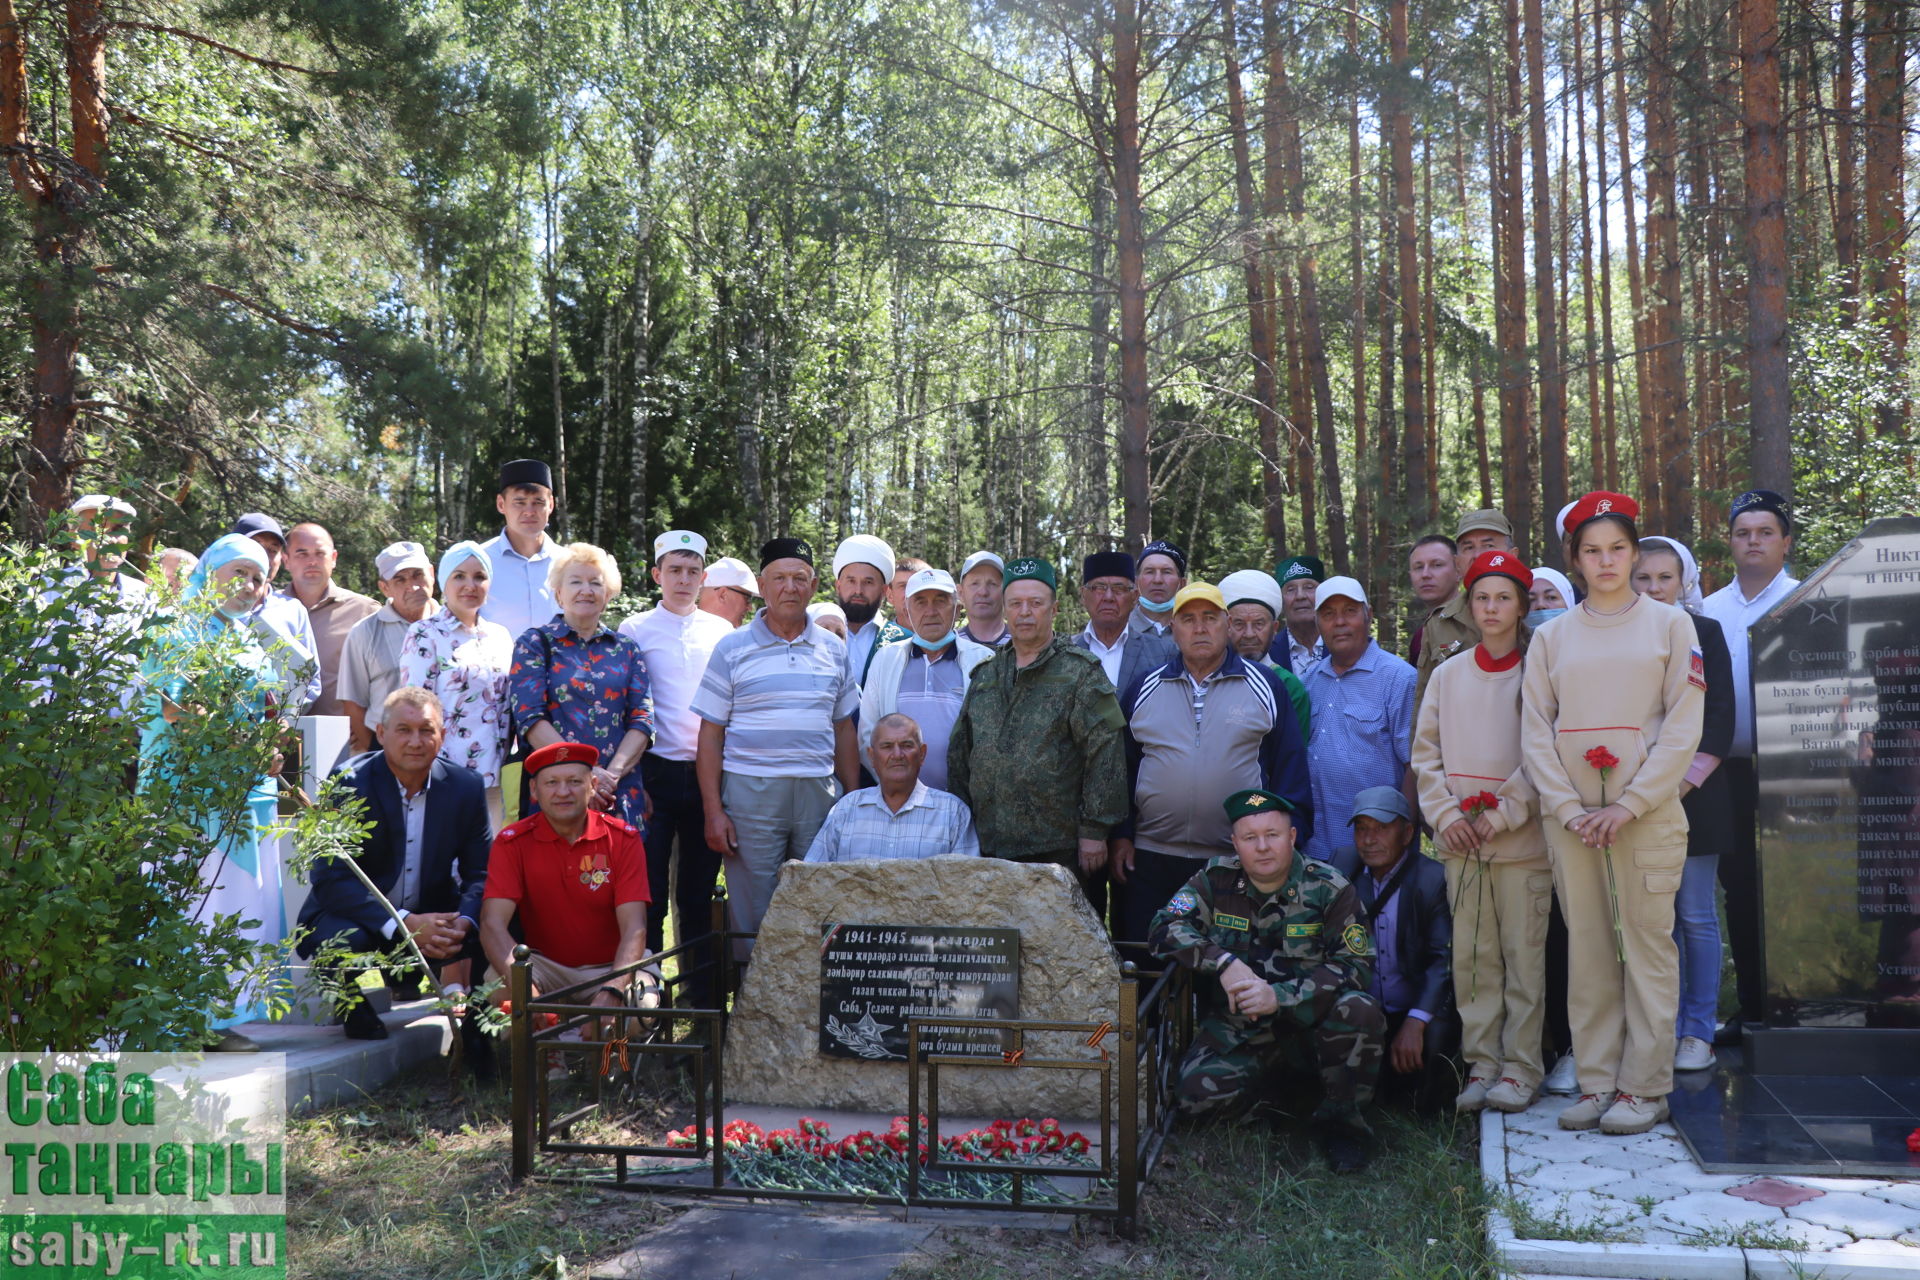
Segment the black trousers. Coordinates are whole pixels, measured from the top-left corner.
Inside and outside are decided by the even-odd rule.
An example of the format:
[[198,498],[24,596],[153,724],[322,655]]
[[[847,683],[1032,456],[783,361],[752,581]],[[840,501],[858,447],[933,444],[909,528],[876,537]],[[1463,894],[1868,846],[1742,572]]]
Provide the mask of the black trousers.
[[1556,892],[1552,895],[1546,943],[1545,964],[1544,1016],[1543,1022],[1546,1067],[1550,1071],[1559,1057],[1573,1049],[1568,1004],[1569,962],[1569,940],[1565,921]]
[[1111,888],[1113,902],[1112,935],[1116,940],[1126,942],[1147,942],[1153,918],[1186,883],[1206,865],[1203,859],[1168,854],[1136,847],[1134,866],[1126,882],[1114,881]]
[[[710,932],[713,894],[721,869],[722,856],[709,848],[705,840],[704,809],[693,762],[669,760],[648,755],[642,758],[642,778],[652,808],[642,834],[647,860],[650,899],[647,909],[647,945],[655,953],[664,947],[664,932],[670,903],[677,914],[676,940],[683,944]],[[698,972],[676,989],[681,1002],[699,1008],[711,1008],[711,981]],[[700,961],[691,956],[683,970]]]
[[1450,1011],[1431,1018],[1426,1024],[1421,1068],[1404,1074],[1394,1070],[1391,1047],[1410,1015],[1406,1012],[1387,1011],[1386,1051],[1382,1060],[1377,1089],[1383,1099],[1398,1097],[1406,1098],[1418,1109],[1427,1111],[1450,1107],[1464,1085],[1460,1059],[1461,1026],[1457,1013]]
[[1718,878],[1724,894],[1728,946],[1736,969],[1736,988],[1741,1019],[1756,1026],[1764,1022],[1766,1009],[1765,977],[1762,960],[1762,926],[1757,844],[1757,815],[1759,804],[1757,774],[1753,758],[1729,757],[1721,763],[1720,770],[1727,779],[1733,812],[1733,835],[1730,845],[1719,855]]

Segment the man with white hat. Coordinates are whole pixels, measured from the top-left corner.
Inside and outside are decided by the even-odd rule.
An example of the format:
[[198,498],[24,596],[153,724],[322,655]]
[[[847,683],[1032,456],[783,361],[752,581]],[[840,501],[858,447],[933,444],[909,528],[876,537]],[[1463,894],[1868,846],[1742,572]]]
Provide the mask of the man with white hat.
[[962,631],[964,638],[990,648],[999,648],[1011,642],[1011,632],[1004,619],[1004,559],[994,552],[981,550],[970,554],[964,562],[958,582],[960,599],[965,611],[966,623]]
[[[618,632],[634,641],[645,659],[653,702],[655,738],[641,762],[645,792],[651,807],[642,832],[652,896],[647,909],[647,944],[650,951],[662,951],[670,898],[677,915],[675,937],[681,943],[709,932],[711,897],[722,859],[706,842],[704,809],[695,769],[700,720],[690,708],[716,643],[734,630],[723,618],[695,607],[706,579],[707,540],[696,532],[675,529],[659,535],[653,542],[652,580],[662,590],[659,606],[625,620]],[[707,990],[698,984],[689,991],[695,1007],[706,1007]]]
[[422,544],[404,540],[385,547],[376,558],[378,584],[388,603],[352,627],[342,647],[336,689],[341,708],[349,720],[350,752],[358,755],[373,749],[374,731],[382,721],[387,695],[400,686],[401,646],[410,625],[436,612],[434,568]]
[[741,626],[753,609],[753,601],[760,593],[758,582],[750,566],[735,557],[721,557],[706,567],[704,581],[697,600],[697,608],[722,619],[735,629]]
[[908,631],[882,616],[881,609],[896,566],[891,546],[876,536],[861,534],[843,539],[835,553],[833,564],[835,598],[847,616],[849,632],[846,648],[847,671],[857,685],[863,682],[872,657],[882,645],[907,638]]
[[1412,665],[1380,648],[1372,635],[1372,614],[1364,588],[1352,577],[1340,575],[1320,583],[1315,594],[1316,616],[1328,656],[1309,668],[1303,679],[1311,700],[1311,731],[1308,748],[1316,829],[1302,851],[1324,862],[1333,854],[1339,834],[1349,825],[1356,795],[1372,786],[1403,787],[1410,762],[1416,672]]
[[917,724],[926,754],[917,776],[930,787],[947,790],[947,746],[973,669],[992,656],[993,649],[972,642],[954,628],[957,606],[956,583],[947,571],[928,568],[915,573],[904,588],[906,615],[913,631],[910,637],[881,646],[872,659],[863,688],[859,718],[859,739],[863,762],[878,776],[872,745],[874,727],[883,717],[900,711]]
[[1272,669],[1287,694],[1304,743],[1310,729],[1310,701],[1304,685],[1275,655],[1288,653],[1286,644],[1275,644],[1284,607],[1283,589],[1273,574],[1251,569],[1228,574],[1218,585],[1227,606],[1228,642],[1240,657]]

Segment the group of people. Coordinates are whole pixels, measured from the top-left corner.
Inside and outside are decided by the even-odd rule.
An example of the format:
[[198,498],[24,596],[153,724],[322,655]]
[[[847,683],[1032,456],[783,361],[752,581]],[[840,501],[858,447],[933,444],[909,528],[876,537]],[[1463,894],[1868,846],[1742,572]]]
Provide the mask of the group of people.
[[[604,617],[623,580],[606,551],[547,537],[554,499],[545,465],[519,459],[499,475],[500,536],[429,553],[403,541],[378,556],[382,605],[336,586],[327,530],[247,515],[201,555],[180,591],[212,599],[211,624],[243,635],[281,714],[345,714],[354,743],[339,772],[373,814],[361,866],[402,917],[396,922],[350,873],[320,866],[302,916],[309,948],[330,937],[378,951],[406,929],[453,986],[482,962],[504,973],[516,916],[542,986],[586,982],[662,951],[670,913],[680,940],[701,935],[723,871],[730,931],[755,932],[784,863],[979,855],[1064,867],[1120,941],[1195,970],[1203,1021],[1181,1073],[1180,1105],[1194,1114],[1254,1105],[1277,1054],[1300,1049],[1325,1082],[1317,1122],[1334,1165],[1358,1168],[1369,1155],[1365,1111],[1382,1079],[1463,1109],[1522,1110],[1565,1075],[1562,1126],[1637,1134],[1664,1118],[1674,1071],[1711,1066],[1721,948],[1713,884],[1723,884],[1743,1017],[1760,1015],[1748,625],[1788,592],[1792,515],[1778,494],[1742,493],[1729,512],[1737,580],[1705,597],[1688,547],[1639,533],[1630,496],[1592,492],[1561,512],[1553,533],[1572,576],[1524,563],[1505,515],[1480,510],[1410,549],[1409,584],[1427,611],[1404,659],[1381,648],[1366,588],[1307,555],[1206,580],[1172,542],[1086,556],[1073,583],[1045,559],[977,550],[953,574],[858,534],[822,557],[802,538],[768,540],[753,565],[717,558],[696,530],[667,530],[651,546],[657,606],[610,628]],[[1055,631],[1061,590],[1076,590],[1089,621],[1072,635]],[[76,514],[86,534],[130,512],[103,498]],[[179,708],[155,688],[147,707],[156,734]],[[348,1035],[385,1034],[369,1009],[348,1016]],[[621,1005],[639,997],[623,977],[595,997]],[[717,994],[696,978],[697,1008]]]

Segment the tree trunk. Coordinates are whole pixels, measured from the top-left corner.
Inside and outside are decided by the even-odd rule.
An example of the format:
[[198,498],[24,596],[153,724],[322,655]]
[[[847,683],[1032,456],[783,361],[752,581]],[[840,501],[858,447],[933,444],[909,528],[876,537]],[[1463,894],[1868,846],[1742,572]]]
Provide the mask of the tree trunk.
[[1838,42],[1835,57],[1833,150],[1837,153],[1834,200],[1834,230],[1837,262],[1841,275],[1841,291],[1846,315],[1856,316],[1860,282],[1858,258],[1858,200],[1854,136],[1856,42],[1854,0],[1840,0]]
[[1644,511],[1660,508],[1660,476],[1652,407],[1652,385],[1655,380],[1648,337],[1650,321],[1646,310],[1636,216],[1630,130],[1625,83],[1625,63],[1621,13],[1624,5],[1613,5],[1611,16],[1615,127],[1617,133],[1630,304],[1633,318],[1635,384],[1638,419],[1638,496]]
[[1747,284],[1747,344],[1750,465],[1754,483],[1791,497],[1793,480],[1789,437],[1789,385],[1786,337],[1787,281],[1781,88],[1779,68],[1779,30],[1776,0],[1739,0],[1746,210]]
[[1647,162],[1647,244],[1650,293],[1651,399],[1655,420],[1655,467],[1660,477],[1659,526],[1672,536],[1688,541],[1693,523],[1689,499],[1690,441],[1687,433],[1685,367],[1682,339],[1682,263],[1679,252],[1676,183],[1678,145],[1673,98],[1673,0],[1650,0],[1646,120]]
[[1575,147],[1579,201],[1581,263],[1580,268],[1583,323],[1583,347],[1586,366],[1591,488],[1608,488],[1608,423],[1604,415],[1601,382],[1603,364],[1596,328],[1593,252],[1593,216],[1590,199],[1587,147],[1584,41],[1584,26],[1578,0],[1576,0],[1571,21],[1573,40],[1572,88],[1574,93]]
[[[1271,277],[1263,262],[1267,250],[1255,207],[1246,108],[1237,43],[1238,36],[1234,0],[1220,0],[1224,64],[1234,164],[1236,207],[1240,224],[1242,266],[1248,313],[1248,334],[1253,377],[1254,416],[1263,459],[1261,471],[1265,530],[1270,555],[1277,556],[1286,545],[1285,495],[1281,482],[1281,447],[1277,408],[1273,311],[1268,285]],[[1273,140],[1278,133],[1272,85],[1266,95],[1265,129],[1269,156],[1268,179],[1271,186]]]
[[1534,493],[1529,456],[1529,419],[1530,367],[1525,309],[1525,228],[1522,210],[1522,145],[1516,124],[1524,118],[1525,103],[1521,88],[1520,12],[1517,0],[1503,0],[1503,18],[1505,30],[1504,113],[1498,116],[1499,176],[1492,185],[1496,201],[1497,245],[1496,328],[1505,330],[1499,335],[1502,462],[1502,508],[1517,530],[1534,528]]
[[549,168],[549,157],[543,155],[541,165],[545,226],[544,276],[551,408],[553,417],[553,465],[555,509],[554,520],[556,535],[561,543],[570,541],[567,446],[557,299],[558,251],[557,178]]
[[[1367,286],[1362,189],[1362,157],[1360,137],[1360,97],[1357,80],[1348,98],[1348,206],[1351,212],[1350,259],[1351,311],[1349,324],[1354,472],[1356,479],[1356,512],[1354,544],[1358,557],[1357,570],[1364,581],[1373,562],[1374,538],[1372,488],[1366,478],[1369,458],[1367,374],[1366,370]],[[1347,29],[1348,48],[1359,49],[1357,11],[1349,10]]]
[[633,349],[630,367],[632,401],[629,414],[628,535],[635,552],[650,548],[648,492],[647,485],[650,442],[651,380],[651,246],[652,222],[650,191],[652,144],[650,131],[644,131],[635,148],[641,187],[636,215],[634,276],[631,289],[633,320]]
[[[1907,328],[1904,271],[1904,220],[1903,171],[1905,38],[1901,23],[1908,8],[1897,0],[1867,0],[1863,7],[1865,34],[1865,148],[1863,253],[1873,316],[1889,335],[1887,378],[1904,387]],[[1897,435],[1905,419],[1905,397],[1881,408],[1876,428],[1882,436]]]
[[1315,435],[1318,446],[1327,535],[1337,574],[1352,572],[1327,354],[1318,295],[1316,257],[1310,252],[1303,252],[1299,264],[1304,354],[1315,407]]
[[[1279,280],[1280,306],[1284,324],[1285,365],[1288,379],[1288,405],[1286,445],[1289,451],[1291,472],[1297,477],[1302,543],[1307,554],[1319,555],[1319,547],[1312,442],[1309,432],[1311,403],[1300,336],[1299,308],[1291,277],[1282,272]],[[1284,542],[1273,549],[1277,554],[1285,551]]]
[[[1541,498],[1545,510],[1556,512],[1567,502],[1567,451],[1566,394],[1556,302],[1547,141],[1542,0],[1525,0],[1525,38],[1528,69],[1528,127],[1532,169],[1533,271],[1535,290],[1535,322],[1539,369],[1539,437]],[[1526,509],[1526,527],[1532,527],[1530,500]],[[1550,553],[1549,564],[1558,562]]]
[[[1112,293],[1107,271],[1112,217],[1111,193],[1107,177],[1099,164],[1093,166],[1090,199],[1089,276],[1090,280],[1087,436],[1084,468],[1090,550],[1107,550],[1112,548],[1108,485],[1110,473],[1106,425],[1111,337]],[[1100,109],[1101,84],[1095,81],[1096,111]]]
[[1402,420],[1400,439],[1405,484],[1399,499],[1407,528],[1423,528],[1427,523],[1427,428],[1421,343],[1422,319],[1416,202],[1413,167],[1411,121],[1406,92],[1412,73],[1409,51],[1408,0],[1389,0],[1389,68],[1384,106],[1388,116],[1392,220],[1396,253]]
[[[1595,219],[1598,229],[1599,251],[1599,303],[1601,332],[1602,418],[1605,446],[1604,488],[1617,491],[1621,484],[1618,460],[1616,401],[1617,358],[1613,330],[1613,310],[1608,199],[1609,182],[1607,158],[1606,95],[1603,55],[1605,45],[1602,9],[1597,2],[1594,9],[1594,154],[1600,199]],[[1584,83],[1583,72],[1575,76]]]
[[1139,17],[1136,0],[1117,0],[1113,38],[1112,79],[1114,102],[1112,153],[1115,207],[1117,288],[1120,329],[1121,470],[1126,539],[1129,546],[1142,546],[1151,536],[1149,448],[1151,430],[1147,351],[1147,303],[1144,273],[1145,233],[1143,224],[1139,98],[1141,85]]

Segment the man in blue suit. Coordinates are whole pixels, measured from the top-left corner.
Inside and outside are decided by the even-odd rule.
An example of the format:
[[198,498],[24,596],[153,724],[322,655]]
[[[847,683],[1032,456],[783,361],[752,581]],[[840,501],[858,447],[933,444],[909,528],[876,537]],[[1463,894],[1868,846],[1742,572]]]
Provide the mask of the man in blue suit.
[[[298,920],[311,931],[298,944],[301,955],[309,956],[336,937],[356,952],[388,951],[401,947],[400,929],[407,929],[440,978],[465,985],[471,961],[481,955],[477,922],[486,879],[491,838],[484,786],[478,773],[438,757],[444,734],[443,710],[432,692],[404,686],[387,697],[379,733],[381,749],[345,760],[335,774],[363,802],[371,823],[355,861],[403,918],[397,922],[340,859],[317,860],[310,873],[311,891]],[[388,1033],[372,1006],[361,997],[345,1016],[345,1035],[357,1039],[384,1039]]]

